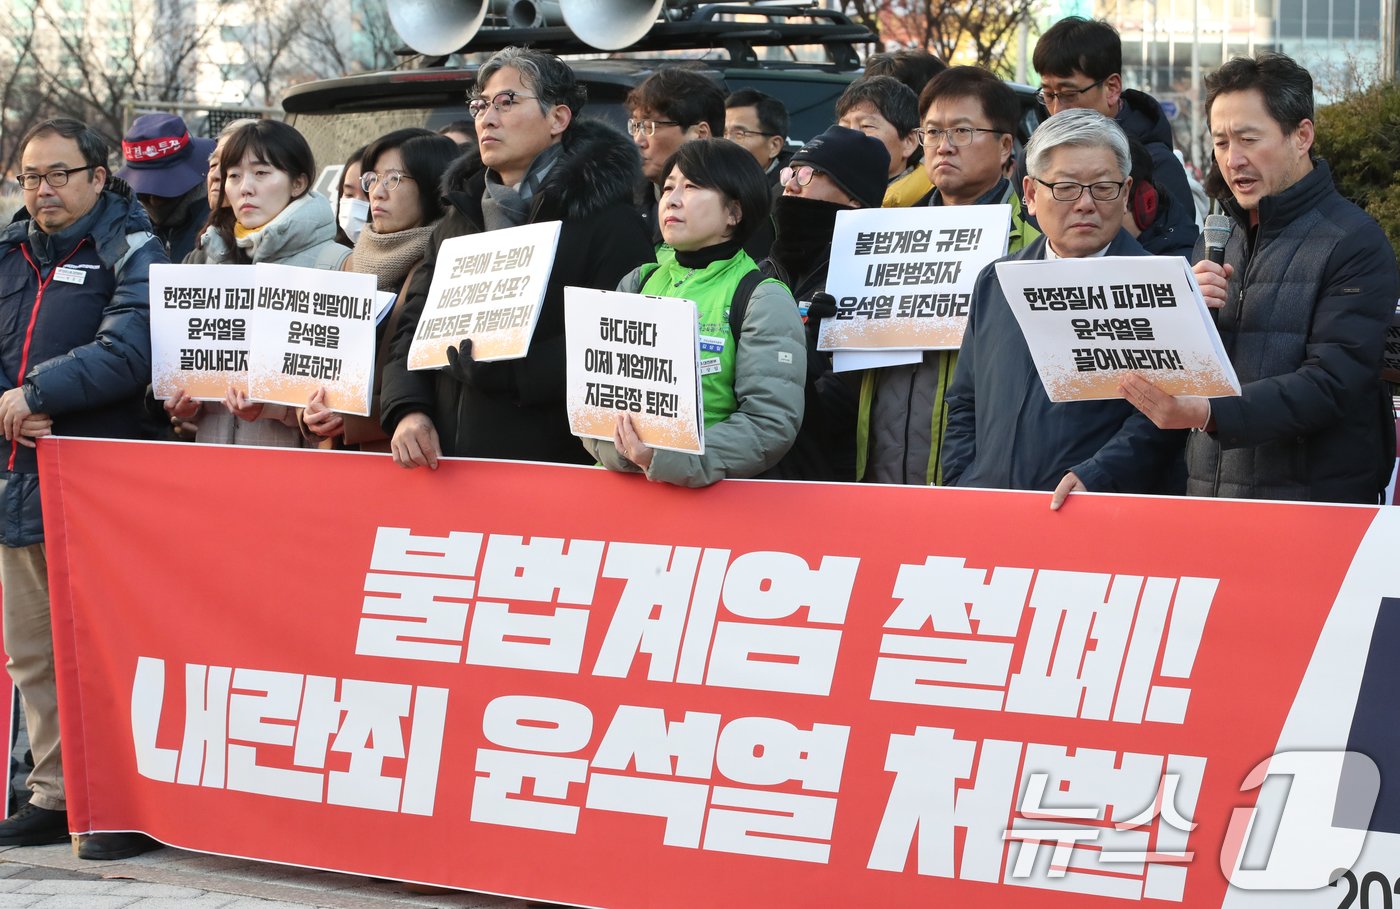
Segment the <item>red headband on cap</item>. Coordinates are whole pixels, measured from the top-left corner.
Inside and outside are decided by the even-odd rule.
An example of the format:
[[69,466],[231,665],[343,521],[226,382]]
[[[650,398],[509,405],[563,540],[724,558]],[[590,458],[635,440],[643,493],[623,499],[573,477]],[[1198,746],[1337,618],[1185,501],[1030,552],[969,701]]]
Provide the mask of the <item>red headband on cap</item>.
[[166,138],[155,138],[129,142],[123,139],[122,146],[123,157],[129,162],[158,160],[178,153],[190,144],[190,137],[188,131],[179,136]]

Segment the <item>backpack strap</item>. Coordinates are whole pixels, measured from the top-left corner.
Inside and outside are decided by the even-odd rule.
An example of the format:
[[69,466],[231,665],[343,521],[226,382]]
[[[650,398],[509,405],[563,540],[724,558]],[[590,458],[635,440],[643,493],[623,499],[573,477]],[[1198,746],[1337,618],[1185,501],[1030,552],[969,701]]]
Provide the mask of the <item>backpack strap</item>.
[[729,313],[729,322],[731,333],[737,346],[751,296],[756,288],[772,275],[765,273],[770,261],[765,259],[763,264],[748,272],[738,282],[732,298]]

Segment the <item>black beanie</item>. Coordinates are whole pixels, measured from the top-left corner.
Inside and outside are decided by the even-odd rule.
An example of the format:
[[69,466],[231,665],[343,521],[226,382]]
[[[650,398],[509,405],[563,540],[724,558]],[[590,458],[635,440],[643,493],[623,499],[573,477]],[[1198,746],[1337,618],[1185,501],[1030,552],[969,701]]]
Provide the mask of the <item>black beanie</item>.
[[812,139],[793,155],[789,165],[794,168],[806,164],[826,175],[851,197],[867,208],[881,208],[888,181],[890,158],[888,151],[882,142],[859,131],[834,125]]

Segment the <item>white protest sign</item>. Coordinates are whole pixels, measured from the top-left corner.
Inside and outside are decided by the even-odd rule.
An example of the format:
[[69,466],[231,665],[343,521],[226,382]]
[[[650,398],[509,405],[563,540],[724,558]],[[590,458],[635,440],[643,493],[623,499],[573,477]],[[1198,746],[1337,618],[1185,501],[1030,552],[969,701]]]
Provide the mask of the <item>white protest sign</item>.
[[1027,341],[1028,347],[1050,399],[1054,402],[1117,398],[1119,380],[1129,371],[1141,373],[1169,393],[1214,397],[1238,395],[1241,388],[1188,263],[1182,257],[1106,257],[1002,262],[995,265],[1000,285]]
[[1393,383],[1400,383],[1400,303],[1397,303],[1397,309],[1386,332],[1382,369],[1382,377]]
[[196,400],[223,401],[230,386],[244,387],[247,380],[250,332],[256,294],[256,278],[254,270],[245,266],[157,264],[150,267],[150,315],[153,394],[160,400],[174,398],[181,390]]
[[1005,254],[1010,233],[1010,205],[972,205],[841,211],[837,214],[826,290],[837,300],[837,316],[823,320],[818,341],[819,350],[942,349],[959,347],[965,327],[973,284],[981,269]]
[[697,356],[699,341],[696,304],[692,300],[566,287],[567,406],[571,430],[576,436],[613,440],[617,413],[630,413],[640,438],[652,447],[696,454],[704,454],[703,427]]
[[379,309],[374,275],[259,263],[247,269],[256,272],[258,287],[249,364],[248,395],[251,400],[303,407],[318,388],[325,388],[327,407],[340,412],[367,416],[370,412],[371,392],[375,358],[375,317]]
[[429,293],[410,348],[407,367],[412,370],[437,368],[448,365],[446,350],[466,338],[472,338],[472,358],[479,361],[518,359],[526,355],[538,318],[556,252],[561,222],[551,221],[467,235],[446,240],[439,249]]

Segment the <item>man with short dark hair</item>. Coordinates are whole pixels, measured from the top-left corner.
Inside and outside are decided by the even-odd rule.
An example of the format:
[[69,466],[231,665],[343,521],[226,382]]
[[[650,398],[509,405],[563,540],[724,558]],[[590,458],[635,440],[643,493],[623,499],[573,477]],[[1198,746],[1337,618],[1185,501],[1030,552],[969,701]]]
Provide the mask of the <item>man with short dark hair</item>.
[[[867,58],[864,69],[864,77],[882,75],[891,76],[910,88],[916,98],[921,97],[926,87],[932,79],[948,68],[948,64],[923,48],[902,48],[894,51],[877,53]],[[924,167],[912,166],[901,176],[889,184],[885,194],[884,207],[896,208],[913,206],[926,196],[933,187]],[[922,149],[917,149],[910,163],[918,164],[923,156]]]
[[1395,253],[1375,220],[1337,193],[1326,160],[1314,157],[1313,82],[1307,71],[1285,55],[1265,53],[1255,58],[1235,58],[1208,77],[1206,111],[1219,173],[1231,196],[1222,201],[1234,224],[1222,266],[1205,259],[1193,267],[1207,303],[1216,309],[1221,338],[1243,388],[1240,396],[1218,398],[1168,395],[1143,376],[1131,375],[1121,384],[1128,399],[1160,427],[1193,429],[1187,447],[1188,495],[1376,504],[1392,470],[1395,451],[1394,419],[1389,391],[1380,375],[1385,335],[1400,289]]
[[[969,320],[947,400],[948,423],[942,456],[943,478],[948,485],[1052,491],[1051,508],[1057,510],[1072,491],[1143,493],[1156,489],[1181,448],[1182,434],[1160,430],[1124,400],[1051,402],[992,264],[979,275],[973,293]],[[1093,110],[1070,110],[1052,117],[1036,130],[1025,150],[1030,173],[1022,187],[1031,213],[1037,216],[1044,236],[1008,258],[1017,261],[1063,258],[1149,255],[1120,225],[1131,185],[1129,149],[1121,127]]]
[[835,109],[839,125],[863,132],[880,140],[890,154],[888,181],[892,183],[910,170],[918,144],[913,132],[918,125],[918,97],[907,86],[890,76],[873,76],[855,80],[837,100]]
[[681,66],[668,65],[661,67],[632,90],[623,103],[629,113],[628,130],[641,155],[643,175],[647,183],[639,188],[638,207],[655,245],[661,242],[660,227],[657,214],[661,186],[666,175],[662,169],[671,156],[684,142],[694,139],[720,137],[725,131],[725,96],[719,85],[703,72]]
[[789,125],[788,112],[780,100],[755,89],[745,88],[731,94],[725,101],[725,123],[724,136],[749,151],[768,175],[773,186],[778,186],[778,174],[790,155],[786,151],[786,141]]
[[[425,258],[412,277],[391,347],[381,391],[381,421],[399,466],[436,468],[440,455],[585,464],[590,460],[569,429],[565,400],[564,286],[612,290],[626,273],[651,258],[652,250],[630,200],[642,173],[636,148],[621,134],[601,121],[578,118],[586,98],[571,69],[554,54],[512,46],[496,53],[479,69],[476,93],[469,105],[477,124],[478,147],[460,156],[443,178],[446,213],[435,229]],[[407,357],[427,299],[442,242],[450,238],[545,221],[562,221],[555,260],[526,357],[489,363],[473,360],[469,338],[448,351],[450,367],[435,371],[409,371]]]
[[[1011,154],[1019,106],[1013,91],[992,73],[976,67],[962,66],[944,70],[929,83],[919,101],[922,126],[914,132],[924,147],[923,169],[933,189],[916,204],[931,206],[1007,204],[1012,207],[1008,252],[1015,253],[1039,236],[1022,213],[1019,196],[1002,171]],[[940,460],[948,416],[945,400],[957,361],[957,351],[928,350],[918,363],[866,370],[862,378],[858,431],[857,478],[884,483],[941,486]]]
[[[0,579],[8,670],[23,699],[34,767],[28,779],[32,800],[0,825],[0,845],[36,845],[68,841],[45,544],[40,502],[40,484],[33,438],[49,434],[122,438],[141,438],[145,389],[150,379],[149,266],[168,261],[145,213],[123,183],[110,188],[106,144],[99,133],[74,119],[54,119],[38,124],[21,140],[20,175],[27,216],[0,231],[0,408],[0,426],[9,445],[0,494]],[[119,859],[147,851],[158,844],[141,834],[103,833],[84,838],[78,853],[84,859]]]
[[[1170,124],[1156,99],[1141,91],[1123,88],[1121,38],[1108,22],[1073,16],[1062,19],[1045,32],[1035,46],[1032,62],[1042,84],[1037,96],[1051,115],[1071,108],[1091,108],[1115,120],[1128,136],[1136,139],[1148,149],[1154,162],[1154,184],[1172,200],[1165,220],[1143,245],[1152,254],[1162,254],[1195,242],[1198,232],[1194,216],[1194,201],[1183,165],[1173,154],[1173,138]],[[1018,181],[1026,175],[1024,165],[1018,165]]]

